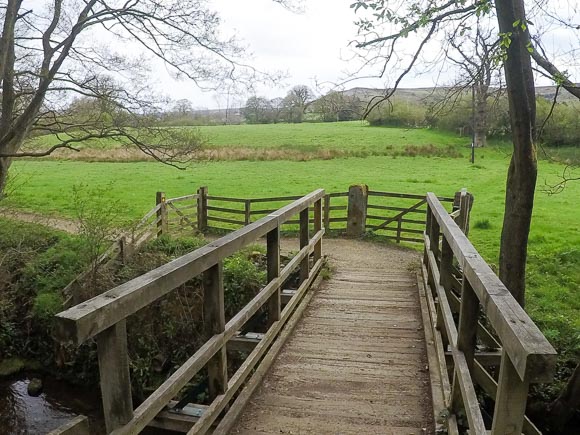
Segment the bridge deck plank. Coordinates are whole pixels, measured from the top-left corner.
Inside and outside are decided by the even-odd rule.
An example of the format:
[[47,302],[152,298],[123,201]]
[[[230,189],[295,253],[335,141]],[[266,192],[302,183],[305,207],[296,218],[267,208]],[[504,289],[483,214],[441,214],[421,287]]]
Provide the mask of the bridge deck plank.
[[417,254],[397,248],[379,246],[352,240],[326,240],[324,250],[330,253],[330,260],[337,270],[332,278],[324,284],[314,297],[300,322],[233,429],[232,434],[370,434],[433,434],[430,383],[416,278],[409,265],[417,262]]

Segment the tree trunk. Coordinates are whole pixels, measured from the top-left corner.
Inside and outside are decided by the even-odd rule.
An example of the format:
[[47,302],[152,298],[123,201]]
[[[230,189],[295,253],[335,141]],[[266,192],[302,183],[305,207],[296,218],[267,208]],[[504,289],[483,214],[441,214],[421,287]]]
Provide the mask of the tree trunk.
[[507,176],[505,209],[500,248],[500,278],[519,303],[523,306],[525,302],[525,276],[528,238],[531,222],[537,171],[537,160],[535,146],[533,142],[535,119],[535,91],[530,56],[527,47],[530,35],[520,26],[514,26],[515,22],[525,23],[525,12],[523,0],[495,1],[500,33],[504,35],[511,34],[504,66],[506,79],[512,132],[513,152]]
[[6,158],[0,157],[0,200],[4,197],[5,193],[5,190],[8,178],[8,171],[11,164],[11,160],[10,158]]
[[478,148],[486,146],[487,124],[487,101],[485,93],[481,86],[476,86],[475,104],[474,125],[474,146]]
[[580,416],[580,363],[579,363],[568,381],[566,386],[555,401],[549,406],[549,419],[553,427],[558,430],[558,433],[565,433],[566,429],[572,429],[572,418]]

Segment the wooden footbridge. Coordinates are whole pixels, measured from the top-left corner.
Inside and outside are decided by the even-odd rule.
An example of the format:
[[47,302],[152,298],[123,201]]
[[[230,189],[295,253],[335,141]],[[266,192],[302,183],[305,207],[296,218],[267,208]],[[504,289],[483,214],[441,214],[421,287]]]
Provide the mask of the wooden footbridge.
[[[463,191],[450,198],[368,191],[367,186],[352,186],[348,193],[327,194],[321,189],[304,196],[253,200],[210,196],[204,187],[197,194],[169,200],[159,193],[157,206],[146,216],[153,234],[169,231],[174,224],[205,230],[210,222],[222,223],[231,232],[201,248],[57,315],[59,340],[79,345],[92,338],[97,340],[103,408],[107,434],[157,433],[167,430],[190,434],[459,434],[540,434],[537,428],[524,416],[530,383],[551,381],[555,368],[556,352],[467,239],[472,196]],[[131,391],[125,319],[197,276],[203,276],[203,311],[208,333],[207,341],[149,397],[134,408]],[[239,313],[226,320],[224,312],[223,262],[226,257],[264,237],[267,248],[267,284]],[[207,368],[210,402],[176,407],[176,399],[193,377]],[[423,242],[423,256],[393,244],[370,243],[357,237],[369,230],[380,231],[395,242]],[[262,309],[269,313],[266,333],[241,335],[244,325]],[[53,434],[90,434],[86,417],[79,417]],[[234,373],[227,352],[242,349],[247,357]],[[295,227],[300,237],[295,243],[281,236],[281,230]],[[322,238],[331,225],[350,238]],[[496,402],[494,409],[482,408],[477,396],[485,396]],[[294,250],[295,255],[283,266],[280,251]],[[329,280],[321,280],[325,260],[333,270]],[[298,275],[297,288],[287,288],[290,277]],[[269,208],[264,203],[274,204],[291,201],[286,206]],[[243,216],[243,220],[227,217],[226,213]],[[453,202],[451,211],[442,204]],[[131,246],[124,238],[121,246]]]

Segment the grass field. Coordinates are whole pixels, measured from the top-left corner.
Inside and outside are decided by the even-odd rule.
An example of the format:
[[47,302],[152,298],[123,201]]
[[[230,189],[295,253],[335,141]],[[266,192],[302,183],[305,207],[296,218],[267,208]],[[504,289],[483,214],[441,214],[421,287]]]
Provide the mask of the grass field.
[[[336,158],[327,160],[293,161],[224,161],[197,163],[183,171],[151,162],[129,163],[92,163],[68,161],[21,161],[14,164],[15,182],[19,187],[11,202],[16,207],[69,217],[74,215],[71,194],[72,187],[81,183],[105,189],[104,196],[119,202],[128,219],[137,219],[154,205],[155,192],[162,189],[170,198],[194,192],[199,185],[207,185],[212,194],[246,197],[278,196],[288,194],[303,194],[321,186],[328,191],[345,191],[351,183],[365,183],[375,190],[415,193],[431,191],[448,196],[465,186],[475,195],[470,239],[491,264],[497,264],[507,168],[509,161],[509,148],[501,144],[477,151],[476,165],[469,164],[465,138],[430,130],[411,130],[368,127],[358,123],[323,124],[207,127],[203,129],[213,146],[234,148],[245,147],[301,149],[315,151],[322,148],[357,149],[378,149],[382,147],[421,147],[429,144],[454,147],[458,152],[456,158],[442,157],[418,151],[416,155],[376,155],[363,158]],[[543,160],[540,164],[538,187],[529,247],[528,290],[528,309],[550,338],[563,346],[579,347],[580,333],[580,206],[577,200],[580,195],[580,183],[571,183],[562,194],[549,196],[541,191],[543,184],[555,182],[565,166]]]

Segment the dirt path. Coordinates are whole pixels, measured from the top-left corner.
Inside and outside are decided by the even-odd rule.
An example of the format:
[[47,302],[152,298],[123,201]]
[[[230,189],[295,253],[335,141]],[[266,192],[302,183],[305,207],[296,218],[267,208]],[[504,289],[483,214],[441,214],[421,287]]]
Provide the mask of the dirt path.
[[79,234],[79,224],[71,220],[62,218],[48,217],[37,213],[27,212],[9,208],[0,208],[0,217],[7,218],[16,221],[38,224],[54,229],[69,233],[70,234]]
[[409,250],[354,240],[324,239],[323,252],[328,255],[335,270],[331,279],[325,282],[315,294],[303,317],[240,418],[232,434],[294,434],[417,435],[434,433],[429,375],[417,284],[414,268],[419,263],[419,254]]

